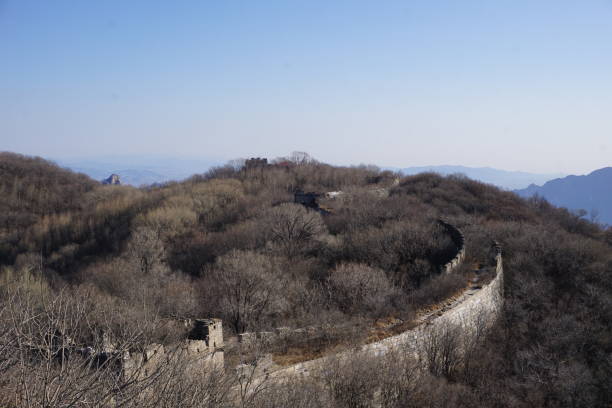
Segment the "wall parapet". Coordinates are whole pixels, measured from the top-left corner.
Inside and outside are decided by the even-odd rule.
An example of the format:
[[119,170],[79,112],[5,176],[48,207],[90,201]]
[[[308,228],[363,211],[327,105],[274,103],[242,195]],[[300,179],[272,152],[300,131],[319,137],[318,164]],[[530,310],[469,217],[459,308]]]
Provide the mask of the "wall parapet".
[[465,258],[465,238],[463,233],[458,228],[451,224],[441,219],[437,222],[443,227],[444,227],[449,234],[451,239],[458,249],[455,257],[445,264],[441,269],[443,273],[451,273],[455,271],[458,266],[462,264],[462,263]]

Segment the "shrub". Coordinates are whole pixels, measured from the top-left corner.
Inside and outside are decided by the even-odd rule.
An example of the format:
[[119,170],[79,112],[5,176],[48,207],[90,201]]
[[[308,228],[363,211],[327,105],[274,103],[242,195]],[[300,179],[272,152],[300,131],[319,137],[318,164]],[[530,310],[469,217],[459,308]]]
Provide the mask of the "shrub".
[[340,309],[349,314],[361,313],[378,315],[390,305],[393,298],[399,295],[399,291],[391,283],[383,271],[377,268],[373,268],[363,264],[355,264],[345,263],[335,268],[329,276],[330,296]]

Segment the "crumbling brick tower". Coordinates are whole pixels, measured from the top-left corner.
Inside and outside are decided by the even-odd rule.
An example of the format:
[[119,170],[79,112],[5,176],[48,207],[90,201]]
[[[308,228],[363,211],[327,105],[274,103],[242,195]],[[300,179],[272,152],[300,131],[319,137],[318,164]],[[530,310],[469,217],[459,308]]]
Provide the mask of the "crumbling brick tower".
[[188,336],[188,340],[201,340],[205,342],[210,352],[212,352],[223,348],[223,341],[222,322],[220,319],[213,318],[209,319],[196,319],[194,322],[193,327]]

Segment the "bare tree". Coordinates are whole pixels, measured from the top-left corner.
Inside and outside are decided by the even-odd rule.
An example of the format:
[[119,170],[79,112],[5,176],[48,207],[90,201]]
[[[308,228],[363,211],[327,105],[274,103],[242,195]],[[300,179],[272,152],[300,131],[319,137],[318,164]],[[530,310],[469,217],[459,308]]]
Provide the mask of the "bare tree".
[[238,333],[242,333],[249,327],[257,323],[266,312],[278,294],[279,282],[279,276],[276,272],[276,267],[267,256],[251,251],[240,251],[234,250],[218,259],[210,275],[209,283],[218,291],[221,310],[225,321]]
[[127,253],[128,259],[136,264],[142,273],[146,275],[158,270],[162,264],[165,254],[163,243],[161,242],[159,234],[150,228],[142,227],[133,232],[131,239],[128,244]]
[[[30,287],[17,282],[0,291],[0,406],[41,407],[111,406],[120,407],[217,407],[226,401],[233,380],[223,375],[222,368],[201,361],[207,357],[185,353],[180,346],[152,344],[146,333],[156,329],[143,326],[160,324],[160,320],[148,322],[125,320],[122,325],[110,320],[124,309],[105,311],[110,305],[100,305],[100,299],[86,290],[65,288],[56,293],[33,292]],[[159,356],[156,350],[163,350]]]
[[420,339],[420,349],[421,357],[424,368],[432,374],[436,376],[452,377],[452,376],[461,363],[461,328],[451,323],[445,322],[424,332]]
[[249,407],[256,408],[284,408],[288,407],[297,408],[326,408],[332,406],[329,398],[322,386],[316,379],[311,379],[303,377],[292,377],[282,381],[272,382],[260,393],[250,403]]
[[377,374],[378,382],[380,387],[379,398],[380,405],[384,407],[399,407],[410,406],[409,402],[413,402],[415,398],[416,390],[421,380],[421,374],[419,370],[418,363],[412,356],[411,350],[406,347],[398,347],[384,356],[379,357],[381,360]]
[[337,302],[341,310],[353,313],[359,311],[378,312],[388,305],[391,298],[399,293],[389,280],[383,270],[370,267],[364,264],[357,264],[345,263],[335,268],[329,276],[330,294],[335,302]]
[[127,336],[117,340],[114,350],[106,350],[101,337],[95,335],[96,330],[91,325],[95,304],[86,296],[64,291],[41,299],[33,296],[21,287],[5,296],[3,323],[10,331],[4,338],[0,359],[5,362],[5,375],[12,380],[5,386],[15,398],[11,403],[22,407],[64,407],[90,405],[95,406],[109,405],[113,400],[117,406],[124,405],[151,386],[158,373],[154,372],[146,376],[126,377],[122,375],[122,360],[125,353],[144,339],[136,328]]
[[317,238],[326,232],[326,228],[320,214],[315,211],[307,209],[300,205],[289,203],[285,203],[273,208],[267,212],[264,218],[264,227],[268,228],[267,232],[274,247],[278,249],[280,253],[290,258],[292,258],[306,251],[310,248]]
[[308,164],[312,163],[315,163],[316,161],[309,153],[301,151],[293,151],[288,159],[292,162],[298,165]]
[[226,375],[222,367],[210,367],[206,370],[195,371],[187,369],[190,365],[198,365],[197,359],[182,359],[171,361],[155,380],[155,392],[144,395],[133,401],[132,406],[137,407],[156,408],[160,407],[165,408],[183,407],[188,408],[214,408],[224,406],[230,406],[232,399],[232,388],[237,385],[234,377]]
[[330,399],[334,402],[333,406],[351,408],[361,408],[372,407],[374,404],[375,396],[378,390],[379,379],[377,373],[380,367],[380,361],[374,356],[363,353],[356,353],[349,358],[343,358],[339,357],[326,362],[324,367],[321,370],[321,378],[326,389],[330,396]]
[[268,375],[264,373],[262,373],[258,366],[258,360],[256,357],[252,364],[243,364],[237,368],[235,380],[237,384],[235,388],[237,395],[235,399],[240,407],[245,408],[257,405],[257,401],[265,394],[272,385],[272,383]]
[[231,167],[234,171],[239,171],[243,169],[246,161],[248,159],[242,158],[235,158],[237,159],[232,159],[227,162],[227,166]]

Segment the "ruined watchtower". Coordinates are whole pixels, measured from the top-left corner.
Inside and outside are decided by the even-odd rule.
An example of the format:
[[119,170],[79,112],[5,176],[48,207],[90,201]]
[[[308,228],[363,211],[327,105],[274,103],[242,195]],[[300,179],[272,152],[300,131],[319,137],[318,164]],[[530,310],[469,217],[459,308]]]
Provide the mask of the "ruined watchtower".
[[221,319],[212,318],[210,319],[197,319],[193,322],[193,326],[188,335],[188,340],[197,340],[204,341],[210,352],[213,352],[219,349],[223,348],[223,340],[222,323]]
[[144,350],[125,352],[122,359],[122,371],[125,378],[145,378],[153,373],[166,363],[180,361],[184,368],[194,375],[223,367],[224,361],[222,323],[220,319],[213,318],[209,319],[184,320],[183,322],[189,331],[187,338],[177,343],[165,345],[155,343],[147,345]]
[[268,159],[266,158],[262,158],[259,157],[255,158],[251,158],[246,160],[244,164],[244,170],[247,170],[259,168],[264,168],[268,167]]

